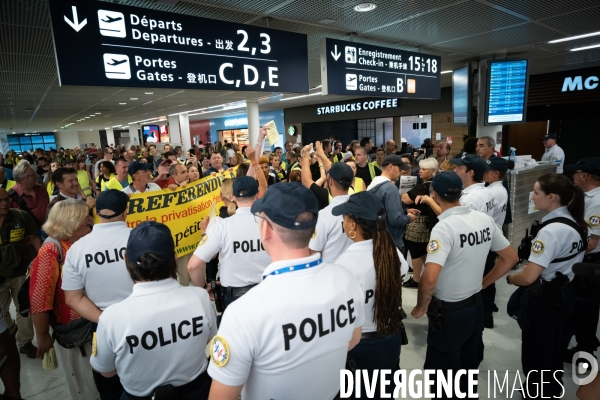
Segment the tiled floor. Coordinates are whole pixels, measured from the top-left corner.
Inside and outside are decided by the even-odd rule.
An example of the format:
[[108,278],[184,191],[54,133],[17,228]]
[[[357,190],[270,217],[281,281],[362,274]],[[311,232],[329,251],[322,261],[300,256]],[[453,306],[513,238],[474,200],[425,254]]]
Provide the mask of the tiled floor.
[[[502,394],[498,392],[494,398],[493,389],[488,397],[488,371],[496,371],[503,374],[509,370],[509,381],[511,385],[515,378],[516,371],[520,369],[520,331],[516,322],[509,317],[506,312],[506,305],[508,298],[515,289],[506,284],[504,279],[500,279],[497,285],[497,303],[501,311],[495,314],[495,329],[484,331],[485,359],[480,366],[479,385],[479,392],[480,398],[485,399],[491,398],[504,399],[508,398],[521,399],[520,392],[516,392],[511,396],[506,397],[506,389]],[[42,369],[41,360],[30,360],[21,354],[21,378],[22,396],[27,399],[34,400],[43,400],[55,399],[66,400],[70,398],[61,367],[51,372],[47,372]],[[427,317],[416,320],[409,316],[405,322],[410,343],[402,348],[401,359],[401,367],[409,371],[413,369],[422,369],[426,349]],[[564,382],[566,390],[563,400],[576,400],[575,392],[576,387],[571,378],[571,365],[565,364]],[[403,289],[403,300],[404,308],[408,314],[416,302],[416,289]],[[0,392],[4,391],[0,382]],[[406,398],[413,399],[408,395]]]

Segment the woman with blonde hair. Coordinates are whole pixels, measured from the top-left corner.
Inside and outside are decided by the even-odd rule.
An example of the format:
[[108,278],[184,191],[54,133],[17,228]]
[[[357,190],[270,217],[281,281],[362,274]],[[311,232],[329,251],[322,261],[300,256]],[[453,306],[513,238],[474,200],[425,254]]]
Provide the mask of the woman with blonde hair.
[[58,187],[53,183],[52,176],[53,172],[60,168],[60,163],[59,163],[55,161],[50,163],[50,167],[48,171],[44,176],[43,181],[45,184],[47,192],[50,198],[51,197],[57,195],[58,195],[59,191]]
[[[89,209],[85,202],[69,199],[57,203],[50,211],[46,222],[42,228],[49,236],[40,249],[37,256],[31,264],[29,294],[31,307],[30,311],[36,334],[38,351],[36,357],[41,358],[54,347],[58,363],[64,370],[70,394],[72,399],[98,399],[99,395],[94,382],[90,360],[92,345],[93,324],[83,318],[66,304],[62,284],[62,269],[63,261],[72,244],[90,232],[92,221],[88,213]],[[54,344],[55,339],[58,345]]]

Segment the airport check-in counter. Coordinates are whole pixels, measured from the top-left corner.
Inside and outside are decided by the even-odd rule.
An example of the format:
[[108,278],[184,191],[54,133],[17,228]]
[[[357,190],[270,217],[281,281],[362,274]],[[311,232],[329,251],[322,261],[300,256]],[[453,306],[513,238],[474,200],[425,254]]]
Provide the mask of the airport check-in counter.
[[544,164],[530,168],[508,171],[507,177],[509,189],[509,196],[513,222],[508,225],[508,239],[516,250],[525,234],[530,228],[534,220],[540,221],[547,214],[543,211],[535,210],[533,204],[530,200],[534,185],[538,178],[543,175],[556,172],[557,164]]

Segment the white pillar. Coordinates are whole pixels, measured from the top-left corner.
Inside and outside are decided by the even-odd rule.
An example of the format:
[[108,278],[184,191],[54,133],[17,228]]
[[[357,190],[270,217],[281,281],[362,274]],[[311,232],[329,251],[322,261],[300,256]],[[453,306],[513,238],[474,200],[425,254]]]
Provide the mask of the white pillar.
[[169,128],[169,142],[172,144],[176,143],[177,144],[181,143],[180,125],[180,120],[178,115],[170,115],[172,116],[168,116]]
[[114,147],[115,145],[114,131],[112,128],[104,130],[106,131],[106,138],[108,146],[110,146]]
[[191,148],[191,139],[188,112],[179,114],[179,123],[183,150],[186,151]]
[[249,142],[251,147],[255,147],[254,146],[258,140],[259,134],[260,125],[259,118],[259,105],[257,100],[247,100],[247,114],[248,126]]

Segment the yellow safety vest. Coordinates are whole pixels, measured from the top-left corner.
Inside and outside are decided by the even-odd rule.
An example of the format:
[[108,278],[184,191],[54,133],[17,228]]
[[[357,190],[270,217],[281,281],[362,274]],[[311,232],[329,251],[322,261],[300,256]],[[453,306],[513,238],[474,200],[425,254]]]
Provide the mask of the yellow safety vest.
[[[365,190],[365,188],[364,181],[360,178],[355,178],[355,183],[354,187],[349,187],[348,191],[348,195],[351,195]],[[331,193],[329,193],[329,203],[331,202],[332,198]]]
[[[47,184],[46,186],[47,192],[49,196],[49,197],[53,196],[53,191],[54,193],[55,186],[54,182],[50,180]],[[50,177],[49,179],[51,179]]]
[[[116,176],[112,176],[110,180],[105,184],[103,191],[106,190],[114,189],[118,190],[122,190],[124,189],[119,181]],[[133,182],[132,177],[129,175],[127,176],[129,185]]]
[[14,185],[15,187],[16,182],[12,180],[8,180],[7,178],[6,183],[6,185],[5,190],[7,191],[13,187]]
[[83,191],[86,197],[91,196],[92,192],[87,171],[85,170],[77,170],[77,177],[79,184]]

